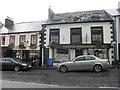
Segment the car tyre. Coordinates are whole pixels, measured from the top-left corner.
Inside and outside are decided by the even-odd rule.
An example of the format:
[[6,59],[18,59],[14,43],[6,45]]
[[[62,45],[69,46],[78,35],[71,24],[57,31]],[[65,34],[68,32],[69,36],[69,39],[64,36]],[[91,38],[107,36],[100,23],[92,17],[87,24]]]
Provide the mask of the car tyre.
[[94,71],[99,73],[99,71],[100,73],[103,69],[101,65],[95,65],[93,69],[94,69]]
[[64,65],[60,67],[60,71],[64,73],[68,71],[68,70],[67,66]]
[[20,66],[16,65],[18,66],[15,66],[14,69],[15,71],[19,71],[20,70]]

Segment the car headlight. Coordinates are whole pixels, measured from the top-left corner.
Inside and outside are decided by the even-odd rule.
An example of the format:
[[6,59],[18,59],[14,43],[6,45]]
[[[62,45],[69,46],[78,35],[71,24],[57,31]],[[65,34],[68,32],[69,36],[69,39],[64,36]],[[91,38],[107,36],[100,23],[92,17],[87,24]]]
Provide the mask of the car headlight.
[[27,66],[27,64],[20,64],[23,66]]

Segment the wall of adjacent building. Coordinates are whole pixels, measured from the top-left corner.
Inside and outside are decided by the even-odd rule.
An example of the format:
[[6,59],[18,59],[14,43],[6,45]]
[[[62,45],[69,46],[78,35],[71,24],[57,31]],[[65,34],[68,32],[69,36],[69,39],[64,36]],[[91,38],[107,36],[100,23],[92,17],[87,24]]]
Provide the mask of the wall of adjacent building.
[[8,47],[9,43],[9,40],[10,36],[15,36],[15,48],[14,46],[13,50],[21,50],[19,47],[19,39],[21,35],[25,35],[26,37],[26,42],[24,43],[27,48],[24,49],[27,50],[32,50],[29,46],[30,46],[31,42],[31,35],[37,35],[38,36],[37,39],[37,48],[33,50],[39,50],[40,50],[39,44],[40,46],[39,39],[39,38],[41,34],[39,34],[35,32],[32,33],[25,33],[11,34],[6,34],[0,35],[0,37],[3,36],[5,36],[5,45],[4,46]]

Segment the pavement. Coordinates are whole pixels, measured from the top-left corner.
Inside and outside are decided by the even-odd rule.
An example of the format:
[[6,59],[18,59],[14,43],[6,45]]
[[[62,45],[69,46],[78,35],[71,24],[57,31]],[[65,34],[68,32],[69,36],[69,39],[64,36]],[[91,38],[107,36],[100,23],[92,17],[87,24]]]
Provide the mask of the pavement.
[[[57,65],[55,64],[56,65],[50,66],[45,65],[43,66],[33,67],[33,69],[57,69]],[[112,69],[116,68],[120,68],[120,64],[116,65],[110,65],[111,70]]]

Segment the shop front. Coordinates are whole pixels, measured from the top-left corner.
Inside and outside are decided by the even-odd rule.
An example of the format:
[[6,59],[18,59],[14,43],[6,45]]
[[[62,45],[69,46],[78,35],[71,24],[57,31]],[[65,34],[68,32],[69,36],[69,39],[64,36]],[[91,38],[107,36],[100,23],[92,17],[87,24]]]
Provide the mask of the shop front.
[[99,46],[99,49],[98,46],[94,45],[57,45],[55,49],[54,56],[54,61],[52,62],[58,62],[67,61],[72,59],[80,55],[94,55],[102,59],[109,59],[109,54],[110,44],[107,44]]
[[20,59],[26,62],[32,62],[34,58],[35,59],[37,60],[39,65],[41,65],[41,61],[42,63],[41,58],[40,51],[38,50],[16,50],[16,58]]

